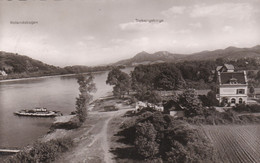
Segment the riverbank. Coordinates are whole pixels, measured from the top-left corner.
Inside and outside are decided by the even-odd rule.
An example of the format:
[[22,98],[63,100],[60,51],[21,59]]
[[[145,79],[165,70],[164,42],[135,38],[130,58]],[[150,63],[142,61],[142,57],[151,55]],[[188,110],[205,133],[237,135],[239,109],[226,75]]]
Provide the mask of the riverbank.
[[65,74],[63,75],[54,75],[46,76],[32,77],[20,78],[8,79],[4,79],[0,80],[0,83],[3,82],[17,81],[26,80],[37,79],[41,79],[55,77],[71,76],[76,75],[77,74]]
[[[49,78],[54,77],[63,77],[74,76],[78,74],[76,73],[73,73],[71,74],[54,75],[49,75],[45,76],[31,77],[20,78],[8,79],[0,79],[0,83],[3,82],[19,81],[24,80],[39,79]],[[103,73],[109,70],[105,70],[103,71],[88,72],[80,73],[82,74],[86,74],[93,73],[91,74]]]
[[[0,83],[1,87],[0,91],[1,97],[1,105],[0,110],[1,114],[0,119],[0,134],[1,136],[0,147],[16,147],[21,148],[29,144],[40,137],[48,132],[50,126],[54,119],[52,118],[44,118],[22,117],[15,116],[13,113],[20,110],[25,109],[32,109],[36,107],[45,107],[51,110],[55,110],[59,111],[64,115],[69,115],[73,111],[75,111],[75,98],[79,96],[78,84],[75,76],[71,76],[67,77],[54,77],[43,79],[29,80],[31,79],[24,79],[24,81],[16,81],[4,82]],[[112,86],[106,85],[105,81],[107,77],[108,72],[97,72],[93,74],[94,78],[94,82],[96,85],[97,91],[92,93],[94,100],[99,98],[103,96],[112,91]],[[19,133],[19,137],[15,136]]]
[[[68,130],[61,129],[57,129],[43,136],[38,140],[41,142],[48,142],[52,140],[67,138],[72,139],[74,146],[70,148],[67,152],[59,154],[59,157],[54,161],[57,162],[113,162],[113,156],[109,149],[110,149],[110,140],[111,136],[110,132],[112,128],[111,127],[111,123],[114,118],[120,117],[130,110],[134,110],[133,106],[126,104],[129,102],[126,100],[115,99],[112,95],[103,97],[96,100],[90,105],[93,105],[89,109],[87,120],[82,124],[82,126],[76,129]],[[54,123],[67,122],[76,116],[74,115],[65,116],[57,117]],[[119,109],[114,111],[107,111],[107,106],[113,106]],[[117,124],[116,127],[119,127],[120,124]],[[115,125],[116,124],[112,124],[114,129]]]

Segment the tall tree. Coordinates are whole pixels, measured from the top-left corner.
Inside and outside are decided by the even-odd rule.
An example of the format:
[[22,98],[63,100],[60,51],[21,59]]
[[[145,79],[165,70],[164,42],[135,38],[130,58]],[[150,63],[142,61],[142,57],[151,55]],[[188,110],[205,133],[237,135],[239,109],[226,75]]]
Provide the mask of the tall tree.
[[77,81],[79,85],[79,93],[80,91],[79,97],[76,98],[76,112],[78,117],[80,121],[80,122],[84,122],[86,118],[87,114],[87,107],[89,103],[92,99],[93,97],[90,93],[94,91],[96,91],[96,87],[94,82],[93,81],[94,77],[91,74],[86,77],[82,74],[81,74],[77,77]]
[[152,158],[156,156],[157,153],[158,155],[159,149],[159,145],[156,141],[156,138],[157,132],[154,127],[150,122],[143,122],[145,123],[141,123],[137,124],[136,129],[136,135],[135,142],[135,146],[137,150],[138,154],[145,158]]
[[120,98],[125,97],[123,96],[127,93],[129,93],[131,86],[131,81],[129,75],[127,73],[123,72],[118,68],[116,67],[117,68],[113,68],[109,73],[105,84],[114,85],[113,89],[113,93],[115,97],[116,96]]

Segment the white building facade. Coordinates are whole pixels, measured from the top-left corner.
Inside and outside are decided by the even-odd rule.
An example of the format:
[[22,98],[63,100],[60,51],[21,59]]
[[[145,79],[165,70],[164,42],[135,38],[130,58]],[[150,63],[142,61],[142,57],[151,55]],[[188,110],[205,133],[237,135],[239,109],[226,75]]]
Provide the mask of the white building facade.
[[219,88],[217,96],[217,100],[218,99],[220,103],[224,103],[228,104],[230,103],[231,105],[247,103],[248,82],[247,81],[246,72],[244,71],[240,71],[242,72],[218,72],[218,76]]

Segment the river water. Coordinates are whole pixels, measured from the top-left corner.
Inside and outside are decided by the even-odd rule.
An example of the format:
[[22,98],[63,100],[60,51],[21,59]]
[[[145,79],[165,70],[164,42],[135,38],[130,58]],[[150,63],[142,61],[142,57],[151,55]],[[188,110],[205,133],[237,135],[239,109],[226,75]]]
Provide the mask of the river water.
[[[31,79],[2,82],[0,84],[0,148],[2,147],[6,148],[11,147],[11,148],[16,147],[20,148],[25,146],[31,143],[36,140],[41,136],[47,133],[52,122],[53,122],[54,118],[46,118],[24,117],[20,117],[13,114],[16,111],[23,109],[31,109],[38,106],[47,108],[51,110],[56,110],[60,111],[65,115],[69,114],[75,110],[75,100],[79,93],[78,88],[79,86],[74,76],[69,76],[64,77],[58,76],[52,77]],[[93,95],[95,99],[106,95],[107,93],[112,91],[112,87],[105,84],[108,72],[101,72],[93,74],[95,78],[94,81],[96,83],[97,91]],[[130,72],[130,69],[126,69],[125,72]]]

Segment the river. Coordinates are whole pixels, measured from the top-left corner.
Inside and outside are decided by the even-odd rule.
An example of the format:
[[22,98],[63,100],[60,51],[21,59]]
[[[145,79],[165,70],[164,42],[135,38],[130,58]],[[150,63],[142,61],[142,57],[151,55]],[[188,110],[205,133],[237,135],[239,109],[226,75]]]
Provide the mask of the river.
[[[61,111],[64,115],[68,115],[73,111],[75,111],[75,100],[79,93],[78,88],[79,86],[74,76],[55,76],[51,77],[30,79],[10,81],[0,83],[0,148],[11,148],[15,147],[20,148],[25,146],[31,143],[36,140],[41,136],[47,133],[54,119],[55,118],[46,118],[24,117],[20,117],[13,114],[16,111],[23,109],[31,109],[38,106],[47,108],[51,110],[56,110]],[[112,91],[112,87],[105,84],[108,72],[101,72],[92,74],[95,76],[94,82],[96,83],[97,91],[93,95],[94,99],[96,99],[106,95],[107,94]],[[129,72],[133,69],[125,69],[124,72]]]

